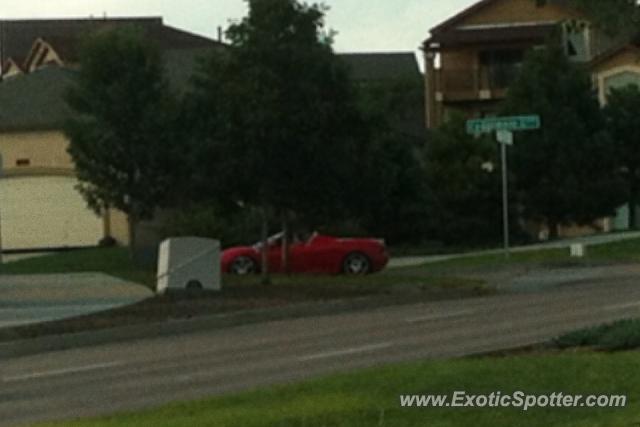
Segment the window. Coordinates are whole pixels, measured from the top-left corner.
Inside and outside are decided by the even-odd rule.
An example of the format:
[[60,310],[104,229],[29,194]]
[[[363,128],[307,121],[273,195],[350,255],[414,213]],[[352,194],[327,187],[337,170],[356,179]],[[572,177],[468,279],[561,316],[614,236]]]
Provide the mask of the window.
[[22,158],[16,160],[16,166],[21,167],[29,166],[30,164],[30,159]]
[[590,37],[589,24],[584,21],[571,20],[566,22],[563,26],[563,41],[566,55],[572,60],[582,62],[588,61],[590,58]]
[[483,75],[483,80],[487,80],[489,85],[489,89],[506,89],[514,81],[518,74],[523,61],[524,53],[523,49],[497,49],[499,50],[484,51],[480,53],[480,62]]
[[604,89],[607,94],[611,89],[622,88],[629,85],[635,85],[640,87],[640,73],[635,72],[631,71],[622,71],[622,72],[615,74],[604,79]]

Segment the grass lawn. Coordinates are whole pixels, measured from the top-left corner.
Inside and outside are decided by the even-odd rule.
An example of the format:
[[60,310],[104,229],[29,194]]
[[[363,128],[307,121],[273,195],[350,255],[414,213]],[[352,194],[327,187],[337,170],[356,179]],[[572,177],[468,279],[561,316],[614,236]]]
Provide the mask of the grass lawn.
[[618,263],[633,263],[640,262],[640,239],[632,239],[624,241],[588,246],[586,256],[582,258],[570,258],[569,248],[559,249],[543,249],[525,252],[518,252],[512,253],[509,259],[505,259],[504,253],[464,257],[428,264],[409,270],[405,270],[405,273],[412,273],[419,274],[420,270],[427,269],[435,273],[444,273],[452,271],[494,271],[500,268],[507,268],[515,266],[547,267],[551,268],[555,267]]
[[[356,372],[289,386],[282,386],[225,397],[193,402],[179,403],[152,410],[97,419],[46,425],[77,427],[139,426],[286,427],[503,427],[526,427],[530,426],[553,427],[612,427],[635,426],[640,422],[640,372],[636,368],[640,362],[640,353],[601,354],[584,352],[579,353],[547,354],[500,358],[475,358],[407,364]],[[536,408],[525,411],[513,408],[401,408],[399,401],[400,394],[450,394],[456,391],[464,391],[469,394],[488,394],[499,391],[504,395],[519,391],[535,395],[557,392],[580,395],[627,395],[627,408]]]

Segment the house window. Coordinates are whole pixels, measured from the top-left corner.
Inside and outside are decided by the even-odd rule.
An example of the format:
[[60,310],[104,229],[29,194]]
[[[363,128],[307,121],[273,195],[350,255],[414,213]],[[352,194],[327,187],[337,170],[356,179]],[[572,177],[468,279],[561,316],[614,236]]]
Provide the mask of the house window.
[[567,22],[563,26],[563,41],[566,55],[573,61],[584,62],[588,61],[590,58],[590,34],[588,22],[572,20]]
[[621,72],[605,78],[603,82],[604,86],[604,93],[607,94],[613,89],[623,88],[630,85],[634,85],[640,87],[640,72],[626,71]]
[[22,158],[16,160],[16,166],[21,167],[30,166],[30,159]]
[[481,77],[485,87],[488,85],[487,89],[504,89],[508,88],[518,75],[524,58],[524,51],[520,49],[498,49],[496,50],[484,51],[480,53]]

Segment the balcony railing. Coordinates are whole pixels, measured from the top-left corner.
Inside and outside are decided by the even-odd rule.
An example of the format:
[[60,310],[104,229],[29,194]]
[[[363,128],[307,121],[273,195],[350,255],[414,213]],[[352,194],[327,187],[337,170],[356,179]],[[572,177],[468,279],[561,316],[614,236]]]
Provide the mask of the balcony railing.
[[444,99],[456,100],[492,98],[501,98],[505,96],[506,90],[516,78],[521,68],[515,65],[505,66],[484,67],[465,69],[439,69],[436,73],[436,91],[441,94]]

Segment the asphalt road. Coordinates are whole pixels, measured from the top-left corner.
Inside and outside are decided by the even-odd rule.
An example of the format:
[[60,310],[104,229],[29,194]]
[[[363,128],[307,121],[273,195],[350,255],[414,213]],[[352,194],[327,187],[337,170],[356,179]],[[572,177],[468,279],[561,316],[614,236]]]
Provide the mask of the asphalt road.
[[576,328],[622,318],[640,316],[640,290],[637,271],[612,268],[610,275],[571,281],[566,285],[537,292],[516,293],[487,298],[433,303],[380,309],[372,311],[257,324],[201,333],[84,348],[6,360],[0,365],[0,426],[18,425],[41,420],[64,419],[105,414],[157,405],[172,401],[224,394],[270,384],[303,380],[329,373],[401,361],[460,356],[537,343]]

